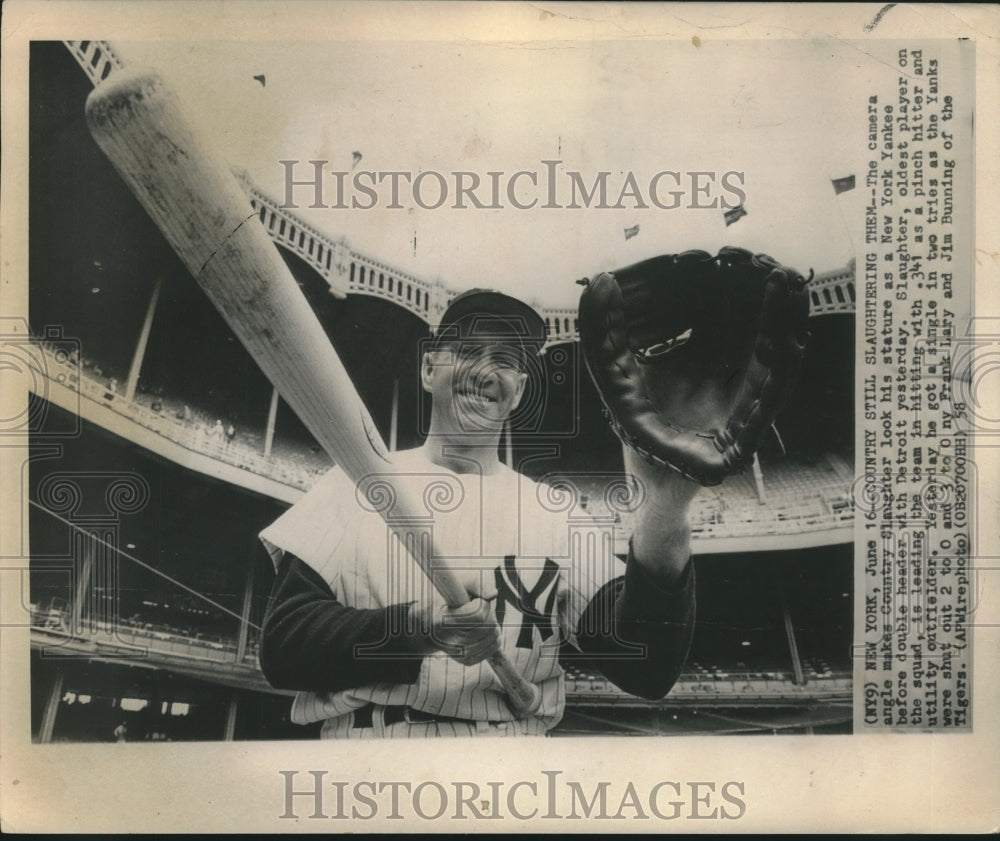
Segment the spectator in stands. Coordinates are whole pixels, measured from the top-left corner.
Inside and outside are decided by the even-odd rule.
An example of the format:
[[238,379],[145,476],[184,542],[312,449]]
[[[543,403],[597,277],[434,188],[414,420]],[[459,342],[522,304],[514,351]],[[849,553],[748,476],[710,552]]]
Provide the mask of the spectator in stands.
[[234,440],[236,433],[234,425],[230,422],[225,431],[227,442],[231,442]]

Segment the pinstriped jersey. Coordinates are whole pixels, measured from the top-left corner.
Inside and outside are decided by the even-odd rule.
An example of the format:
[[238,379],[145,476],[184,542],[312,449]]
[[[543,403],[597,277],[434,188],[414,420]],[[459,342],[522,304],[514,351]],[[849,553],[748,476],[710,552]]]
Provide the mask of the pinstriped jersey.
[[[487,599],[501,628],[501,648],[514,667],[541,689],[542,702],[533,720],[518,726],[541,733],[559,722],[565,705],[564,683],[558,657],[562,641],[573,643],[577,624],[591,597],[607,582],[624,573],[624,564],[615,557],[612,527],[598,524],[566,495],[500,465],[497,472],[456,474],[427,460],[419,449],[394,454],[400,483],[413,499],[423,500],[425,516],[421,524],[435,547],[434,564],[448,565],[471,595]],[[367,497],[337,468],[331,470],[294,506],[260,534],[276,567],[285,551],[296,555],[324,579],[340,603],[350,607],[368,609],[415,601],[444,604],[423,571]],[[382,682],[331,693],[299,692],[293,702],[292,719],[300,724],[325,721],[324,736],[350,735],[352,711],[368,704],[403,705],[444,716],[475,721],[515,721],[499,681],[486,661],[467,667],[439,652],[423,657],[416,683]],[[356,657],[379,657],[377,644],[355,652]]]

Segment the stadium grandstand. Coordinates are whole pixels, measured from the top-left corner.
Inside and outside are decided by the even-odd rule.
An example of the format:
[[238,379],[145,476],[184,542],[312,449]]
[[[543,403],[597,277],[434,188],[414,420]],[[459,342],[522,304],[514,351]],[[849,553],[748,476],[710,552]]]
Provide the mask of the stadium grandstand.
[[[111,45],[95,42],[33,42],[30,69],[30,341],[22,356],[32,375],[32,435],[26,497],[31,569],[24,600],[31,614],[31,723],[34,741],[156,741],[314,738],[317,730],[289,723],[289,694],[269,687],[257,666],[259,632],[274,571],[256,536],[332,465],[330,460],[265,379],[94,144],[83,122],[83,103],[94,84],[122,67]],[[568,713],[553,735],[608,733],[637,735],[850,732],[852,715],[854,263],[818,275],[812,285],[811,344],[799,387],[749,472],[701,493],[692,510],[699,594],[698,621],[690,660],[667,699],[653,703],[621,693],[570,650],[565,652]],[[235,173],[344,362],[390,448],[407,448],[421,442],[428,411],[412,372],[430,324],[460,287],[412,276],[309,226],[258,189],[245,171]],[[617,552],[625,553],[635,496],[622,473],[621,449],[601,415],[600,402],[577,357],[575,311],[537,307],[550,330],[538,397],[507,431],[501,444],[503,459],[544,483],[545,491],[615,527]]]

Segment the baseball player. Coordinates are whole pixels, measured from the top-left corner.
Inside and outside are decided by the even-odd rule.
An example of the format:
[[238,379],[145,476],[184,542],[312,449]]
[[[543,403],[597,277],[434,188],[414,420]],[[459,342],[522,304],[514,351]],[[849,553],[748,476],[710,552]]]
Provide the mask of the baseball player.
[[[662,698],[677,680],[690,645],[694,616],[694,569],[691,561],[688,507],[699,486],[686,469],[661,458],[640,458],[641,446],[625,447],[625,468],[638,482],[640,502],[626,560],[613,555],[614,534],[578,509],[554,503],[550,490],[515,472],[497,458],[503,426],[521,403],[545,337],[545,326],[531,307],[501,293],[476,289],[453,300],[421,361],[420,381],[433,402],[425,445],[393,455],[402,482],[426,503],[439,562],[456,571],[472,600],[464,608],[447,609],[424,573],[395,540],[382,519],[337,467],[328,472],[302,499],[260,535],[278,571],[264,622],[260,659],[265,676],[276,687],[296,690],[291,719],[300,724],[322,722],[322,738],[544,735],[561,720],[566,705],[559,649],[568,642],[624,691],[651,699]],[[531,715],[517,717],[486,659],[498,649],[541,692],[541,703]],[[587,361],[601,389],[593,357]]]

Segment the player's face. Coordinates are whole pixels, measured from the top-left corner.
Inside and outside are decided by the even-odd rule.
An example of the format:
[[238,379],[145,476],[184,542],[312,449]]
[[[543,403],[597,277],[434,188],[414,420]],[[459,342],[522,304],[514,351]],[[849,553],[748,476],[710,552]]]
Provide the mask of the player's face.
[[430,352],[425,356],[423,374],[424,386],[432,395],[435,418],[439,423],[446,422],[447,428],[457,432],[492,432],[501,428],[504,422],[517,407],[523,394],[527,378],[520,348],[502,344],[491,344],[479,342],[461,342]]

